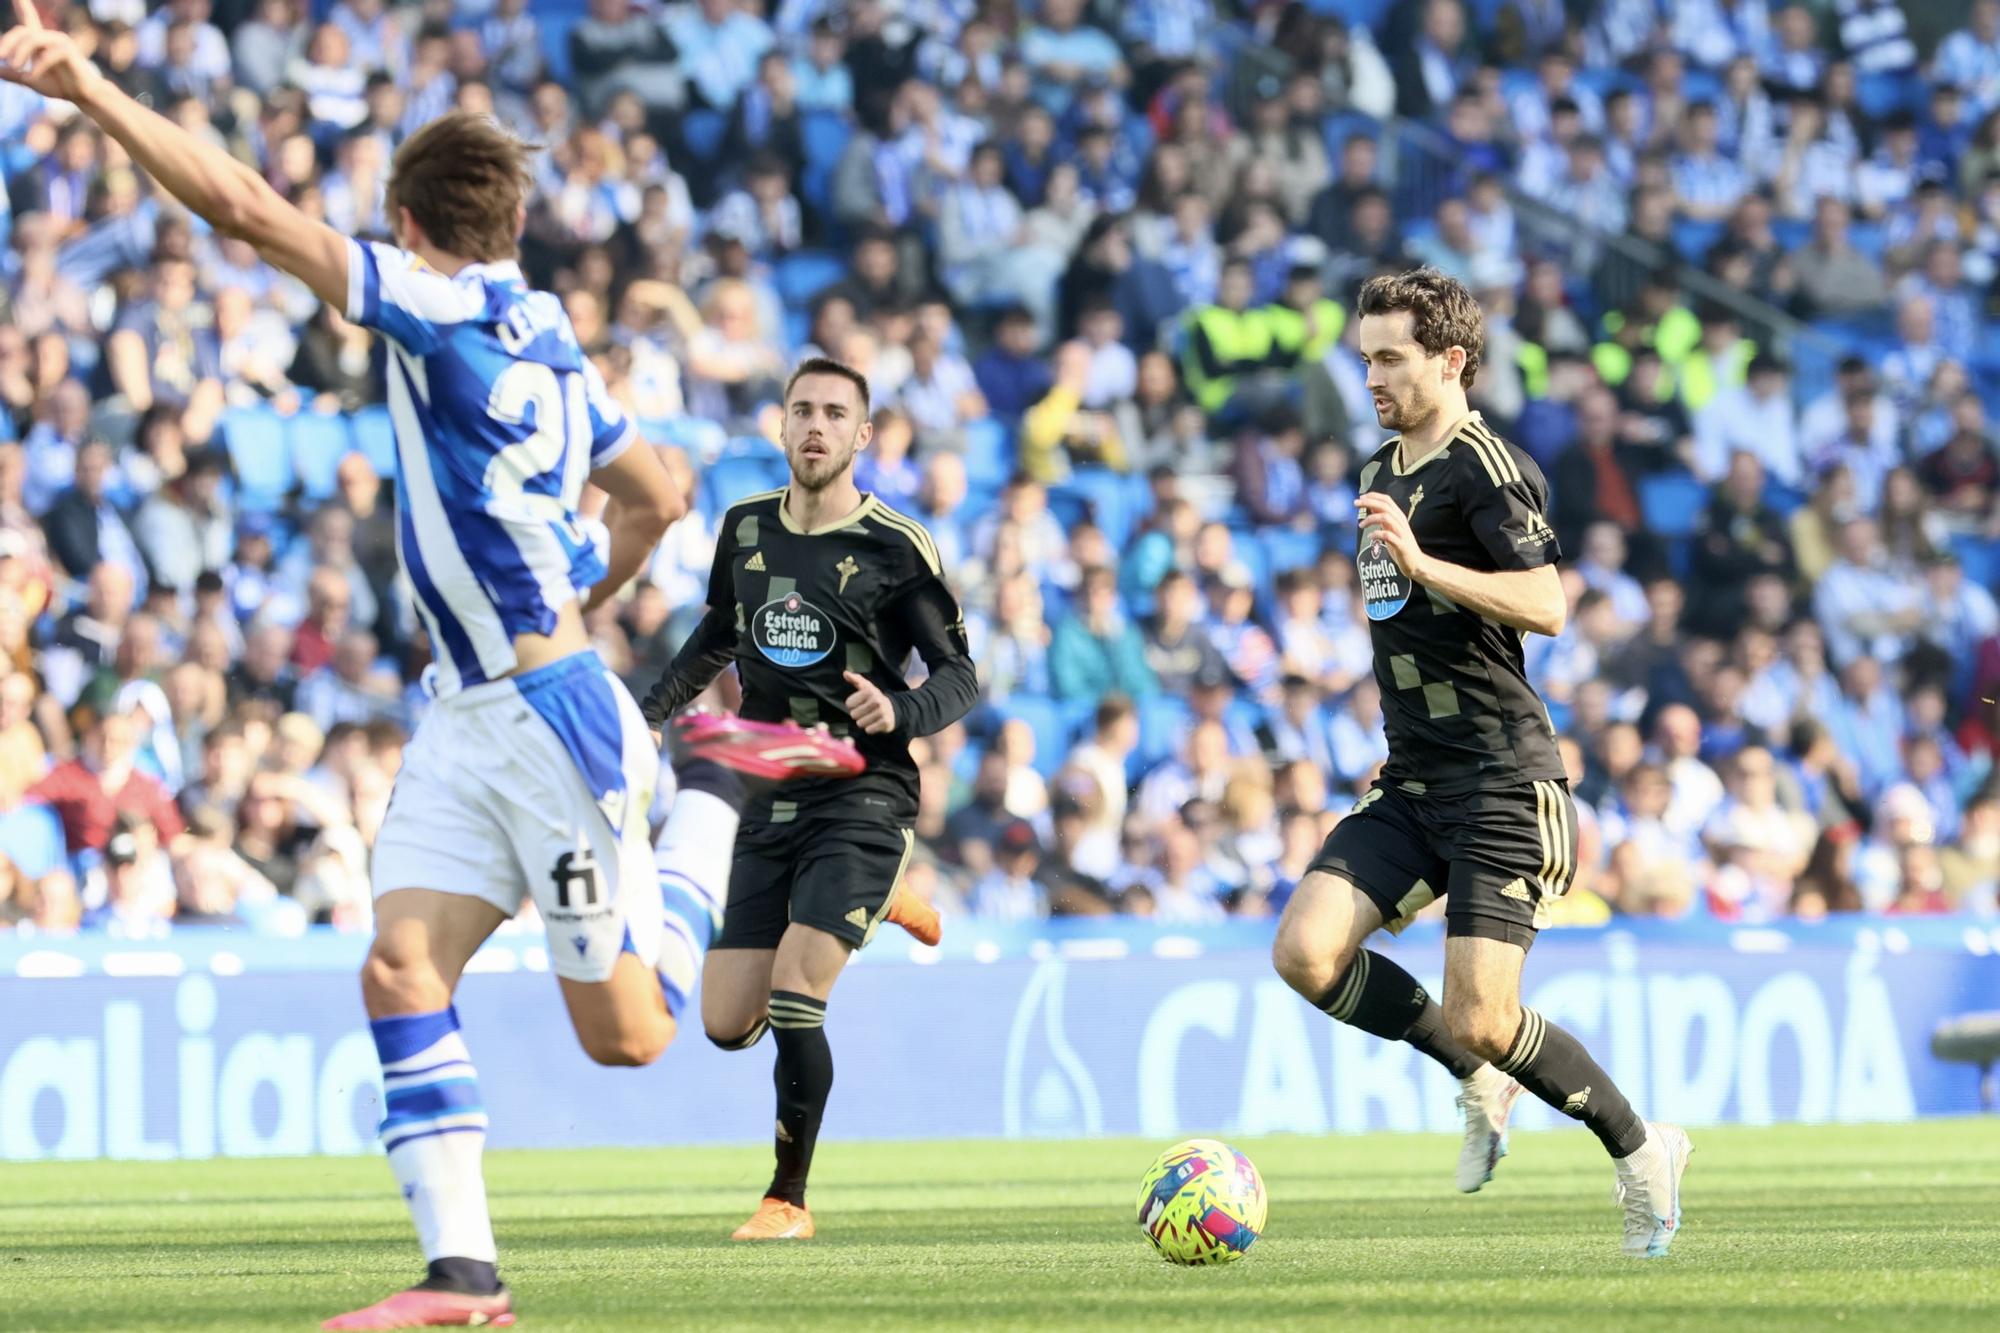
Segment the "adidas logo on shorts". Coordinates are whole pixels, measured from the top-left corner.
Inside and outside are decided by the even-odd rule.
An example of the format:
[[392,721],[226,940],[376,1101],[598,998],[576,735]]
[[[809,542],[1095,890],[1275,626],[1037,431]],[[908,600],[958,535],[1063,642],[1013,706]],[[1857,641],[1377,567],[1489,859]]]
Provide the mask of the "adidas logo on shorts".
[[869,923],[869,915],[864,909],[856,908],[846,915],[845,920],[856,927],[865,929]]

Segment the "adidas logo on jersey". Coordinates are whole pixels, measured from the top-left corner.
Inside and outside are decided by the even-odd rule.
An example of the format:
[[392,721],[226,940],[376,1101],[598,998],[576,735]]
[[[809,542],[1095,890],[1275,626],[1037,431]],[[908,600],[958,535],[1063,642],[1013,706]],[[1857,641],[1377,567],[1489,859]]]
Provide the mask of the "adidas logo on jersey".
[[745,566],[746,572],[766,572],[766,564],[761,550],[754,553]]
[[846,915],[845,920],[856,927],[865,929],[869,923],[869,915],[864,909],[856,908]]
[[1524,880],[1517,877],[1500,891],[1502,896],[1522,901],[1532,901],[1532,896]]

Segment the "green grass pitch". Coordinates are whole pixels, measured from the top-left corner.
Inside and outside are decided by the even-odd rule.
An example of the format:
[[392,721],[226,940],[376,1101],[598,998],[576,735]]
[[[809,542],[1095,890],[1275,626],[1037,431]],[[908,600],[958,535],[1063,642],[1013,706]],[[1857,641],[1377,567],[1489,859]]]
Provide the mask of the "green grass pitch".
[[[1161,1145],[1130,1141],[822,1145],[812,1198],[821,1233],[815,1242],[743,1247],[724,1239],[754,1204],[769,1167],[762,1149],[491,1153],[487,1162],[504,1264],[524,1327],[541,1330],[1136,1329],[1534,1328],[1860,1329],[2000,1329],[2000,1118],[1911,1125],[1701,1130],[1685,1190],[1685,1226],[1669,1259],[1645,1264],[1621,1259],[1609,1166],[1580,1129],[1521,1136],[1487,1192],[1464,1198],[1450,1188],[1456,1142],[1435,1136],[1242,1140],[1272,1194],[1268,1232],[1239,1264],[1177,1271],[1157,1259],[1132,1220],[1138,1177]],[[380,1159],[0,1165],[0,1330],[303,1329],[409,1282],[419,1269],[409,1224]]]

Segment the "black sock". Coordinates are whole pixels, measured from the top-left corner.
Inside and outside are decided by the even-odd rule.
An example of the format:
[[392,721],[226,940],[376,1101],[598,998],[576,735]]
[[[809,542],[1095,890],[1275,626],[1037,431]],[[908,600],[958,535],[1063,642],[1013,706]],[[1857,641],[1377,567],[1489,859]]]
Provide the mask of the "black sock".
[[1383,956],[1366,950],[1358,952],[1349,968],[1317,1005],[1332,1018],[1384,1039],[1406,1041],[1447,1068],[1456,1078],[1466,1079],[1485,1062],[1456,1043],[1447,1032],[1441,1010],[1419,983],[1397,964]]
[[767,1195],[802,1207],[816,1139],[833,1082],[833,1061],[824,1028],[826,1002],[800,993],[773,990],[770,1000],[770,1027],[778,1048],[773,1077],[777,1094],[776,1170]]
[[704,791],[722,800],[739,813],[749,797],[746,784],[737,772],[709,759],[690,759],[676,767],[675,772],[678,789]]
[[427,1277],[418,1284],[418,1289],[484,1296],[499,1293],[501,1287],[495,1263],[460,1257],[447,1257],[428,1262]]
[[1609,1077],[1577,1039],[1533,1010],[1524,1009],[1522,1026],[1505,1058],[1495,1063],[1497,1068],[1515,1078],[1528,1090],[1554,1108],[1587,1124],[1614,1158],[1625,1158],[1644,1144],[1647,1127]]

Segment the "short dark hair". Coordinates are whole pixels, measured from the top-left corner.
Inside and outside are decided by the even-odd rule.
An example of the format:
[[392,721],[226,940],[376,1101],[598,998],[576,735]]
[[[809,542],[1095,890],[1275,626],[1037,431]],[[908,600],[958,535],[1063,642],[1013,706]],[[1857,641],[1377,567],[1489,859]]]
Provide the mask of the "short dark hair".
[[814,356],[801,361],[788,378],[784,388],[783,402],[788,406],[795,385],[802,378],[813,375],[829,375],[843,378],[853,385],[857,393],[863,417],[871,413],[870,391],[866,377],[851,366],[830,357]]
[[518,218],[529,191],[530,146],[489,116],[456,110],[429,122],[404,141],[394,156],[384,207],[390,218],[406,207],[432,244],[446,253],[481,262],[511,259],[517,254]]
[[1130,697],[1117,693],[1109,693],[1100,700],[1095,715],[1095,727],[1100,733],[1126,718],[1137,718],[1136,706]]
[[1462,348],[1467,356],[1459,381],[1468,390],[1474,385],[1484,343],[1483,315],[1471,291],[1461,282],[1428,265],[1415,269],[1372,277],[1362,285],[1357,302],[1357,316],[1379,316],[1405,312],[1413,314],[1415,338],[1429,356],[1440,356],[1453,345]]

